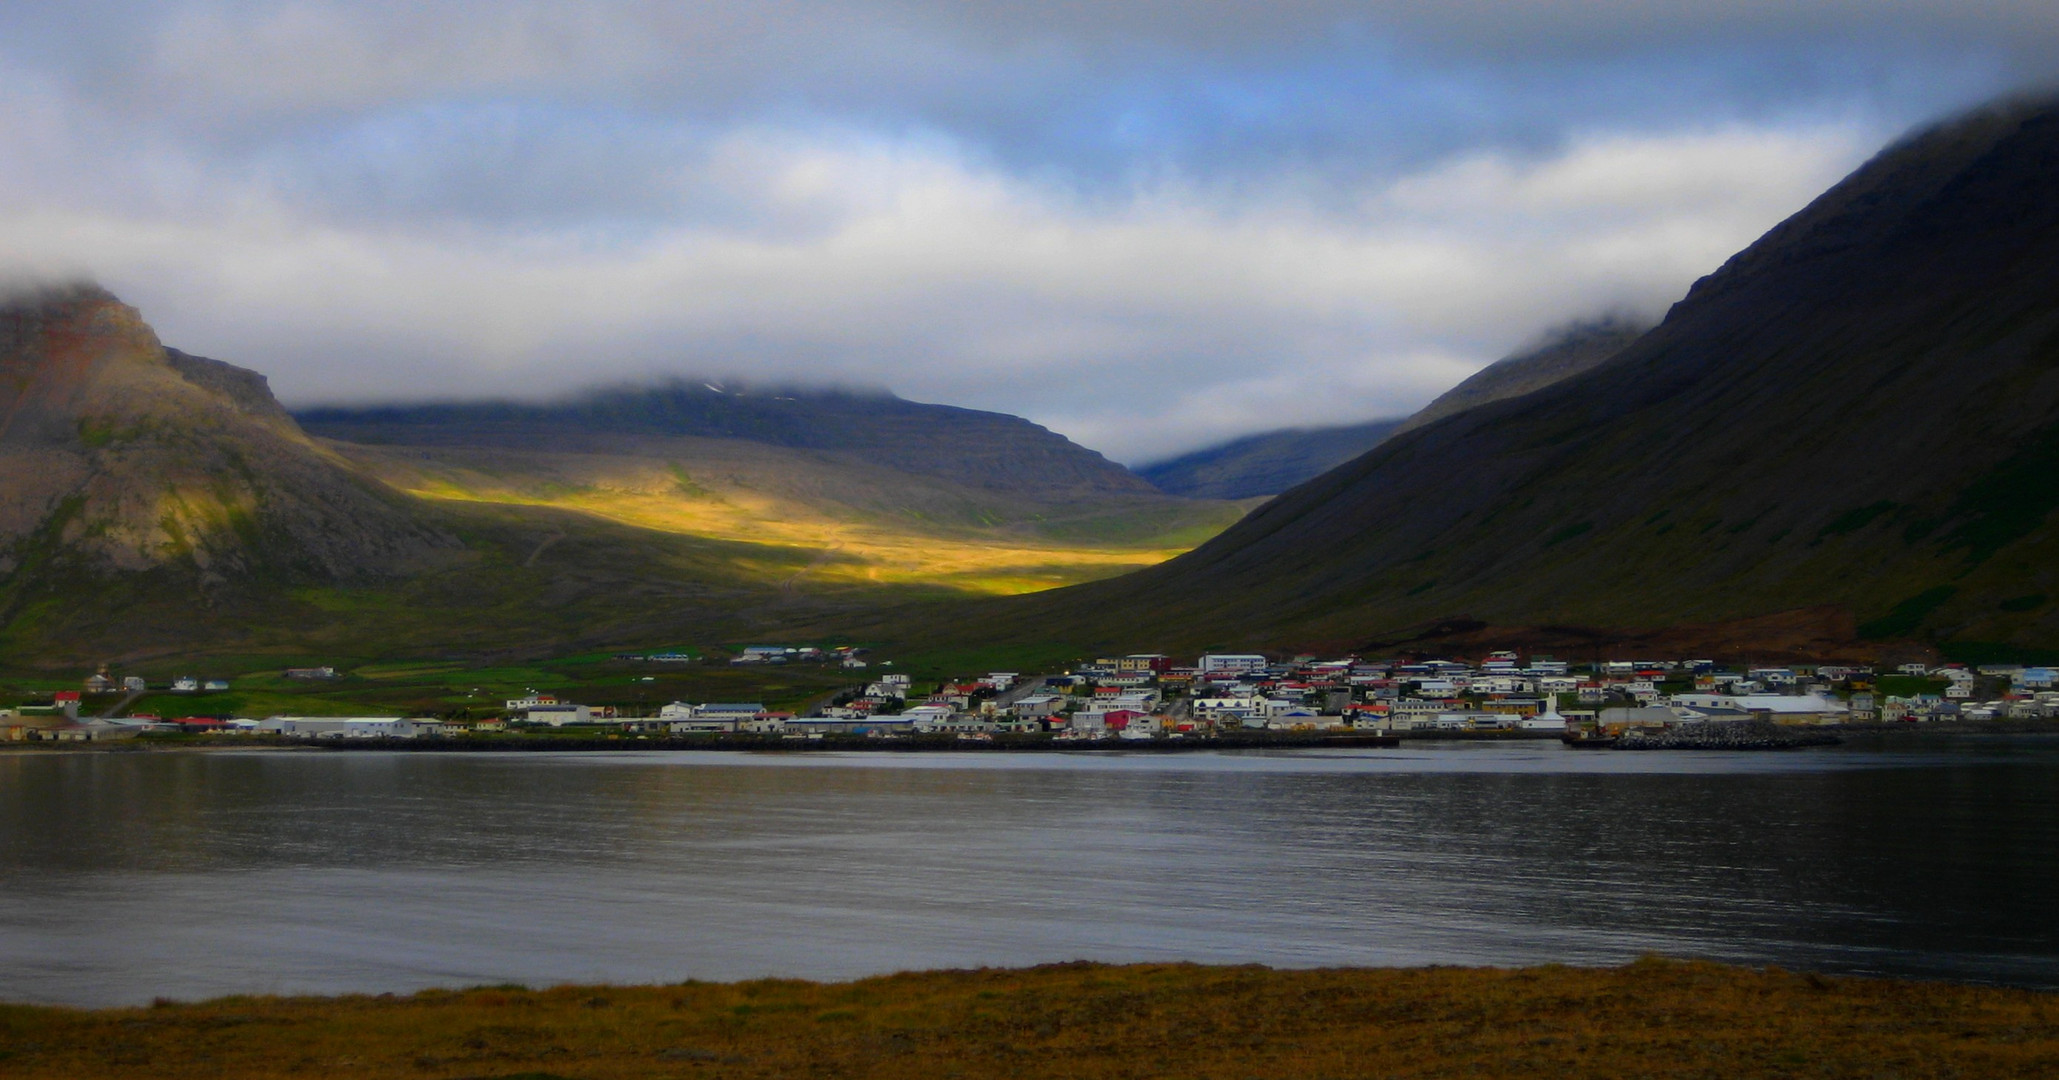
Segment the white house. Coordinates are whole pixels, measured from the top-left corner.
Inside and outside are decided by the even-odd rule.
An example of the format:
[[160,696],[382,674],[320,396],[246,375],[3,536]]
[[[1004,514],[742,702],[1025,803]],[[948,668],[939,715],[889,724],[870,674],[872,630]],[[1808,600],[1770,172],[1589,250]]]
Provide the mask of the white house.
[[1191,703],[1191,709],[1195,717],[1206,720],[1246,719],[1258,714],[1259,709],[1256,699],[1248,697],[1219,697],[1215,698],[1196,698]]
[[710,717],[695,717],[689,709],[686,715],[669,719],[666,723],[666,728],[670,733],[679,734],[728,733],[737,730],[737,721],[732,718]]
[[1844,702],[1813,694],[1795,695],[1750,694],[1746,695],[1696,694],[1679,694],[1671,699],[1673,704],[1695,709],[1726,709],[1749,713],[1760,713],[1776,723],[1801,724],[1832,724],[1845,722],[1849,714],[1849,706]]
[[784,720],[783,729],[787,737],[819,738],[825,734],[848,734],[882,736],[904,735],[914,729],[914,722],[902,716],[860,718],[820,717],[797,717]]
[[1266,657],[1256,654],[1203,654],[1199,660],[1199,670],[1202,674],[1219,673],[1244,673],[1265,670],[1269,663]]
[[900,715],[900,719],[911,725],[918,731],[925,731],[940,727],[944,722],[949,721],[956,711],[949,706],[940,704],[924,704],[908,708]]
[[316,739],[343,738],[347,739],[390,738],[410,739],[442,734],[443,725],[437,721],[387,717],[298,717],[274,716],[257,724],[257,731],[277,733],[286,737]]
[[580,725],[593,723],[592,711],[589,706],[569,703],[538,704],[523,711],[528,723],[560,727],[570,724]]
[[757,703],[707,703],[693,707],[693,716],[698,719],[724,719],[738,722],[751,719],[766,711],[764,705]]

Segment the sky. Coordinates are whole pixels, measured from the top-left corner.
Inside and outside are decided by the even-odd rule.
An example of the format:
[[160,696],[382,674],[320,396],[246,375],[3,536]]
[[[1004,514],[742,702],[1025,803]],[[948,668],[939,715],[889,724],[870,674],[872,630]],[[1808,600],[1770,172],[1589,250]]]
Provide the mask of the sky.
[[0,277],[94,278],[143,311],[167,344],[264,371],[287,404],[554,395],[593,385],[676,376],[887,387],[908,398],[1018,413],[1132,465],[1262,429],[1400,416],[1557,323],[1612,311],[1657,316],[1692,283],[1908,129],[2005,93],[2051,85],[2059,63],[2059,5],[2027,0],[1729,0],[1363,0],[662,2],[73,2],[0,5]]

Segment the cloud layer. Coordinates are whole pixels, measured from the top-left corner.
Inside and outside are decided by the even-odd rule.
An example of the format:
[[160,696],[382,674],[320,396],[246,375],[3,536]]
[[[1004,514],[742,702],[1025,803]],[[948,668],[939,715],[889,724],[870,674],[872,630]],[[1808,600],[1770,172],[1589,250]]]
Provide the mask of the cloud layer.
[[143,308],[171,344],[264,369],[289,401],[540,394],[616,379],[686,373],[885,384],[910,397],[1018,412],[1131,462],[1281,424],[1348,421],[1408,411],[1549,323],[1610,308],[1658,312],[1693,280],[1842,175],[1907,123],[2040,78],[2059,41],[2059,16],[2031,5],[1732,4],[1716,14],[1662,4],[1069,3],[551,4],[96,4],[0,17],[0,271],[94,275]]

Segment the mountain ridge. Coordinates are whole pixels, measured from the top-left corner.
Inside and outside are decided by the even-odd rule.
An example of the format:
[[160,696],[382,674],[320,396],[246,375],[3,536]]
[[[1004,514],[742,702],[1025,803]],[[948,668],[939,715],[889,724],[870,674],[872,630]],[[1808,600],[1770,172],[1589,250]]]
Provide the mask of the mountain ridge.
[[1392,437],[1469,408],[1528,393],[1603,363],[1651,328],[1648,322],[1624,315],[1606,315],[1553,327],[1530,344],[1478,371],[1413,414],[1349,425],[1285,428],[1245,436],[1133,470],[1162,490],[1190,497],[1239,499],[1280,494],[1368,451]]
[[374,445],[531,446],[539,436],[570,446],[604,447],[617,435],[646,435],[736,439],[862,457],[906,472],[937,476],[996,490],[1050,491],[1068,489],[1107,493],[1148,494],[1156,490],[1127,469],[1031,421],[1007,414],[910,401],[888,392],[826,391],[787,387],[742,393],[694,380],[676,379],[653,385],[594,389],[549,402],[482,401],[380,406],[326,406],[297,409],[294,417],[311,433],[336,440]]
[[2059,126],[2059,101],[2030,98],[1982,110],[1901,139],[1690,289],[1660,325],[1606,362],[1526,395],[1488,403],[1427,423],[1272,501],[1196,551],[1132,575],[1020,601],[1020,615],[1061,635],[1084,627],[1088,612],[1151,610],[1157,631],[1117,621],[1114,636],[1142,645],[1358,645],[1556,632],[1566,640],[1624,639],[1689,624],[1713,627],[1784,617],[1811,623],[1819,646],[1864,649],[1892,640],[2049,649],[2059,645],[2059,541],[2048,520],[2059,499]]
[[386,576],[452,544],[449,537],[414,521],[399,500],[306,437],[275,403],[261,374],[164,348],[138,313],[95,285],[73,285],[31,290],[0,305],[0,467],[10,478],[0,497],[0,572],[13,572],[33,557],[121,571],[184,565],[204,584],[220,585],[237,573],[265,568],[300,579],[353,580]]

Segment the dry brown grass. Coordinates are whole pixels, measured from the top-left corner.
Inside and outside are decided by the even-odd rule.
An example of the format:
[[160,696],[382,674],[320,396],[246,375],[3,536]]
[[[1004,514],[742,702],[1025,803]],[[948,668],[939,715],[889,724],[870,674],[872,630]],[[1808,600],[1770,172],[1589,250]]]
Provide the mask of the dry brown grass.
[[777,981],[661,987],[578,987],[427,992],[410,997],[242,998],[124,1010],[85,1011],[19,1006],[0,1008],[0,1077],[404,1077],[408,1078],[885,1077],[1538,1077],[2026,1077],[2059,1075],[2059,995],[1952,984],[1823,977],[1650,959],[1621,969],[1407,969],[1276,971],[1253,967],[1063,965],[1031,969],[907,974],[842,984]]

